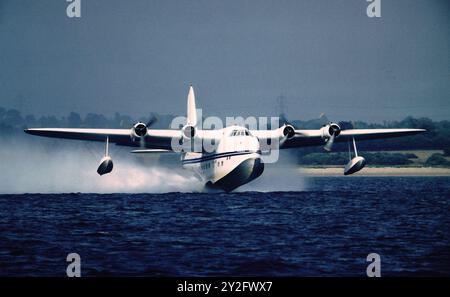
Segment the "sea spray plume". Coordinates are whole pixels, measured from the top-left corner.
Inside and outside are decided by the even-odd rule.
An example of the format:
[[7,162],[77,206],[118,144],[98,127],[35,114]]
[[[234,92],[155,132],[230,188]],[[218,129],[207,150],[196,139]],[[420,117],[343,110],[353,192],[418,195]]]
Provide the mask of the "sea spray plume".
[[180,167],[168,164],[166,168],[165,163],[157,160],[147,160],[145,166],[124,148],[111,147],[111,153],[116,160],[116,167],[110,175],[100,177],[96,172],[97,164],[102,153],[102,146],[98,144],[88,144],[80,142],[65,142],[52,147],[53,140],[43,143],[19,139],[13,139],[3,143],[0,150],[0,193],[64,193],[73,192],[96,193],[113,193],[117,192],[130,193],[136,193],[149,192],[153,193],[174,192],[196,192],[201,191],[203,186],[201,182],[191,175],[186,174]]
[[302,173],[298,165],[298,156],[295,150],[285,150],[280,152],[278,163],[272,164],[266,164],[265,174],[264,174],[256,180],[237,189],[237,192],[254,191],[262,192],[285,191],[304,191],[307,187],[307,180]]

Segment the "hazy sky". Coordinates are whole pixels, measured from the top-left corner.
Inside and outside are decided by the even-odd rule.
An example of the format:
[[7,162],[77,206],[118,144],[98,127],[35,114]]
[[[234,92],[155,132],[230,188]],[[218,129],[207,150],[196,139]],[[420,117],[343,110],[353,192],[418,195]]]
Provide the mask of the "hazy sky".
[[194,0],[81,0],[81,19],[71,19],[66,16],[67,1],[63,0],[0,0],[0,106],[18,108],[27,113],[65,115],[70,111],[103,113],[109,115],[116,111],[135,116],[143,116],[151,112],[185,114],[188,87],[191,82],[195,86],[198,106],[207,114],[230,115],[278,115],[277,98],[282,93],[291,119],[315,119],[323,111],[329,119],[378,121],[400,119],[408,115],[431,117],[435,119],[450,119],[450,0],[381,0],[381,18],[368,18],[366,14],[367,1],[363,0],[294,1]]

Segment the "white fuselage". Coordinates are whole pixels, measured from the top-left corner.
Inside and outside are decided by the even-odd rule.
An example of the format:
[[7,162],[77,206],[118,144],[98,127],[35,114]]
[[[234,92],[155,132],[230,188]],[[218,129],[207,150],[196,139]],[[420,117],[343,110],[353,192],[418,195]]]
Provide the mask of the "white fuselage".
[[199,131],[199,133],[208,133],[210,139],[213,138],[215,143],[214,150],[207,152],[186,152],[182,158],[183,167],[192,171],[207,184],[219,188],[230,191],[258,177],[263,172],[264,166],[261,160],[260,149],[260,145],[257,137],[250,134],[247,128],[236,126],[231,126],[223,129],[212,131]]

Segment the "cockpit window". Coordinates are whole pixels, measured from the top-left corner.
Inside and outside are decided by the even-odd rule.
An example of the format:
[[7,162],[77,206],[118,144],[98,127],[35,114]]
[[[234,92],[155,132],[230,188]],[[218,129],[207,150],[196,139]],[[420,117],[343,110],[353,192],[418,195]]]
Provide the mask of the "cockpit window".
[[231,136],[249,136],[251,135],[249,131],[247,130],[233,130],[230,135]]

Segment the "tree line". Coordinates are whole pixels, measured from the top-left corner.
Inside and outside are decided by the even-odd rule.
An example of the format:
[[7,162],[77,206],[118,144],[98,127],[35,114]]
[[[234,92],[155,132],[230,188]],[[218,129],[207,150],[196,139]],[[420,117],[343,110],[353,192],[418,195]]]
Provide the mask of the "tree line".
[[[85,127],[100,128],[131,128],[133,124],[139,121],[147,122],[151,117],[155,117],[159,120],[155,123],[154,128],[168,128],[174,116],[154,113],[138,118],[134,118],[130,116],[117,113],[109,117],[101,114],[89,113],[83,116],[75,112],[71,112],[66,116],[59,117],[55,116],[35,116],[31,114],[23,115],[18,109],[7,109],[0,107],[0,137],[13,136],[22,133],[23,129],[31,127],[64,127],[81,128]],[[415,118],[410,116],[400,121],[386,121],[382,123],[368,123],[360,121],[355,122],[345,121],[339,122],[341,128],[348,129],[353,127],[361,129],[370,128],[422,128],[428,131],[422,134],[412,136],[382,140],[375,140],[358,143],[358,149],[363,150],[399,150],[430,149],[449,150],[450,146],[450,121],[446,120],[442,121],[434,121],[428,118]],[[298,129],[317,129],[330,121],[325,117],[320,117],[322,118],[303,121],[298,119],[289,122]],[[346,151],[348,146],[344,143],[337,143],[334,148],[334,151]],[[303,152],[317,152],[319,148],[305,148]]]

